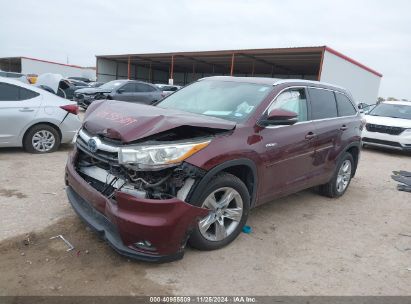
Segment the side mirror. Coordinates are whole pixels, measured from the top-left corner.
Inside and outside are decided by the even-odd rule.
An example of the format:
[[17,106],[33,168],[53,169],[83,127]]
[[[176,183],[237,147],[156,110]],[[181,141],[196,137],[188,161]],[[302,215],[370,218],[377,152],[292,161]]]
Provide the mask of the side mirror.
[[120,94],[124,93],[125,91],[125,90],[120,88],[120,89],[117,90],[117,93]]
[[261,121],[264,125],[292,125],[298,122],[298,114],[294,112],[286,110],[280,109],[275,109],[268,113],[268,114],[266,118]]
[[358,105],[358,109],[360,109],[360,110],[365,108],[369,106],[368,104],[364,103],[359,103]]

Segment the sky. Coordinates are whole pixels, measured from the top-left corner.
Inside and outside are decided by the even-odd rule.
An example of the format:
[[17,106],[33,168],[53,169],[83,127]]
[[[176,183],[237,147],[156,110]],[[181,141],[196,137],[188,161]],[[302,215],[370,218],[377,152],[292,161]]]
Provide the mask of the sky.
[[86,66],[95,66],[95,55],[160,52],[235,49],[318,46],[327,45],[383,74],[379,96],[411,99],[411,0],[384,0],[365,1],[359,0],[332,1],[314,0],[306,1],[248,0],[192,0],[148,1],[126,0],[107,1],[101,0],[40,0],[0,0],[0,57],[24,56],[65,63]]

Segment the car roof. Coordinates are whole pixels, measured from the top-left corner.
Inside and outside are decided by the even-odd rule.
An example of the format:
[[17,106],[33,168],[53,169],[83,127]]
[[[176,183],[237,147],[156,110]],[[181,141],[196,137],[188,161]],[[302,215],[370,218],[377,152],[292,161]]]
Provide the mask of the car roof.
[[275,86],[276,85],[291,83],[293,84],[300,83],[305,85],[310,84],[317,86],[322,86],[329,87],[341,90],[346,91],[346,89],[342,87],[324,82],[304,79],[283,79],[279,78],[259,77],[247,77],[225,76],[213,76],[209,77],[201,78],[200,80],[210,79],[221,80],[240,82],[271,85]]
[[0,82],[2,82],[18,86],[34,91],[38,93],[42,94],[46,91],[33,85],[24,83],[24,82],[17,80],[19,79],[14,78],[0,77]]
[[411,106],[411,102],[409,101],[383,101],[384,104],[389,104],[400,105]]
[[136,80],[131,79],[122,80],[125,82],[134,83],[139,83],[146,84],[154,86],[152,83],[144,82],[146,81]]

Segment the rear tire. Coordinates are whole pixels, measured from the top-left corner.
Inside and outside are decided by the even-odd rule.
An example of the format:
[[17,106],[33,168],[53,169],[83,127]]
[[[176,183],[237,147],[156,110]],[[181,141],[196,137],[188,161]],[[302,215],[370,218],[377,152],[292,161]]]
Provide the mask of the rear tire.
[[354,172],[354,161],[352,155],[346,151],[342,156],[338,162],[334,175],[328,183],[320,186],[319,189],[321,195],[333,198],[339,197],[343,195],[348,188],[349,185]]
[[59,133],[56,129],[49,125],[45,124],[40,124],[34,126],[27,131],[24,137],[23,142],[23,146],[26,151],[30,153],[37,154],[50,153],[55,151],[59,148],[61,140]]
[[210,213],[198,222],[190,236],[189,243],[192,247],[201,250],[213,250],[221,248],[229,244],[238,236],[247,220],[250,206],[250,196],[247,188],[241,180],[232,174],[227,173],[223,173],[216,176],[208,185],[198,200],[200,207],[210,209]]

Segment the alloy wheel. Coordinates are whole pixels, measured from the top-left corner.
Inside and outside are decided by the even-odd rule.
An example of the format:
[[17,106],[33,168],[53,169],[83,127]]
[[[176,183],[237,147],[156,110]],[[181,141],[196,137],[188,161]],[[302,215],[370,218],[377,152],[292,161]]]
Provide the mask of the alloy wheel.
[[32,139],[32,143],[33,147],[36,151],[43,152],[47,152],[51,150],[54,147],[55,143],[55,136],[50,131],[44,130],[40,130],[33,135]]
[[202,207],[210,210],[209,214],[199,221],[199,230],[203,237],[210,241],[221,241],[230,235],[235,231],[241,220],[243,213],[243,201],[240,194],[234,189],[230,187],[223,187],[212,192],[205,200]]
[[346,159],[342,164],[340,167],[337,177],[336,184],[337,192],[342,193],[347,187],[351,178],[352,165],[350,160]]

